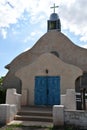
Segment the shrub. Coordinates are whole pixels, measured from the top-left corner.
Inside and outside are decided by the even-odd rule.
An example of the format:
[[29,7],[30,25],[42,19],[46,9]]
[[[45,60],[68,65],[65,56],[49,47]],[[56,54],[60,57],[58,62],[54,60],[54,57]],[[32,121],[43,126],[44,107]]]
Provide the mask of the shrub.
[[2,87],[3,83],[4,77],[0,77],[0,104],[4,104],[5,103],[6,95],[6,89],[5,89]]
[[6,99],[6,89],[3,89],[0,85],[0,104],[4,104]]

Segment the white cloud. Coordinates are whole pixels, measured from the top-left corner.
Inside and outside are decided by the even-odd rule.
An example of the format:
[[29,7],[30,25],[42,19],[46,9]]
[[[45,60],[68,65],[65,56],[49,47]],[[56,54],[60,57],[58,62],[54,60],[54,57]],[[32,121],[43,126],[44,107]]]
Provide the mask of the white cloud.
[[80,40],[81,41],[82,41],[86,42],[87,40],[87,33],[81,37]]
[[87,49],[87,44],[83,44],[85,45],[79,45],[82,47]]
[[[67,29],[72,32],[76,35],[80,35],[80,40],[83,41],[87,41],[87,0],[53,0],[55,1],[51,0],[8,0],[0,0],[0,27],[10,27],[10,24],[15,24],[19,21],[17,20],[25,17],[23,17],[23,12],[26,10],[29,14],[30,18],[30,22],[34,24],[39,23],[45,22],[44,21],[44,19],[48,19],[49,16],[52,11],[51,9],[50,11],[50,6],[52,6],[54,2],[55,3],[60,6],[59,9],[59,15],[61,19],[62,27],[62,29]],[[8,4],[8,1],[9,1],[10,4]]]
[[44,33],[41,31],[35,30],[37,31],[32,32],[27,36],[25,38],[23,42],[26,43],[30,41],[34,41],[35,40],[37,35],[40,36]]
[[29,36],[25,37],[26,38],[22,41],[25,43],[28,43],[26,42],[30,41],[31,38],[31,40],[33,39]]
[[[78,0],[68,1],[68,0],[66,1],[70,4],[65,4],[64,1],[66,0],[62,0],[61,6],[60,9],[60,15],[62,23],[62,27],[63,29],[67,29],[71,32],[72,32],[76,35],[80,35],[81,38],[79,39],[82,41],[87,41],[87,37],[86,39],[87,35],[87,0]],[[71,2],[73,3],[70,3]]]
[[20,1],[16,0],[7,0],[9,1],[5,0],[4,0],[3,4],[1,0],[0,1],[0,27],[9,27],[10,24],[14,24],[17,23],[18,19],[20,19],[22,15],[22,13],[23,13],[25,9],[29,8],[30,4],[30,2],[26,0],[18,0]]
[[4,29],[1,30],[1,34],[3,37],[3,39],[6,39],[7,33],[8,32]]

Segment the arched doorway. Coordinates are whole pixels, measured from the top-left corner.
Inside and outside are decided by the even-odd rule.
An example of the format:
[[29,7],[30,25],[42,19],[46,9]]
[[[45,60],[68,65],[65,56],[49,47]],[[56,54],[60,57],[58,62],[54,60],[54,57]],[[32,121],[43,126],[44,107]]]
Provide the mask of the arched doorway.
[[75,86],[76,96],[76,108],[77,110],[81,110],[82,109],[81,98],[81,94],[80,89],[81,83],[80,79],[81,81],[81,76],[77,78],[75,82]]
[[86,110],[86,106],[87,92],[87,73],[83,73],[83,75],[77,78],[75,82],[75,86],[76,96],[76,104],[77,110]]

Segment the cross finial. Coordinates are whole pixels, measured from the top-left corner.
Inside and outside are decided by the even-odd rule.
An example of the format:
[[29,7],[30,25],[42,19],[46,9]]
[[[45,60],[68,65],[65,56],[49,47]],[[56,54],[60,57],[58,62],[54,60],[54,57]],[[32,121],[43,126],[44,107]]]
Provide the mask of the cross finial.
[[54,9],[54,14],[55,12],[55,8],[58,8],[60,6],[55,6],[55,2],[53,7],[50,7]]

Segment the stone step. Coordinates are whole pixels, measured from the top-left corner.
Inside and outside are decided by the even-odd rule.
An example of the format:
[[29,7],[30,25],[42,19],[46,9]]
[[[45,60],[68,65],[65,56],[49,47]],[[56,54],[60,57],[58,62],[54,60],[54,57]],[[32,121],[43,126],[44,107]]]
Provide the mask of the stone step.
[[27,115],[32,116],[45,116],[52,117],[52,112],[48,111],[50,112],[38,111],[20,111],[16,114],[18,115],[22,115],[29,116]]
[[53,121],[52,117],[48,117],[44,116],[46,117],[42,116],[29,116],[21,115],[23,116],[17,115],[16,115],[14,119],[16,120],[27,121],[34,121],[47,122],[52,122]]
[[21,109],[17,114],[14,119],[16,120],[27,121],[33,121],[48,122],[52,122],[53,121],[52,116],[52,108],[50,107],[22,107]]
[[51,111],[52,113],[52,107],[48,106],[49,107],[43,106],[24,106],[21,108],[21,112],[22,110],[25,111],[47,111],[45,112]]

